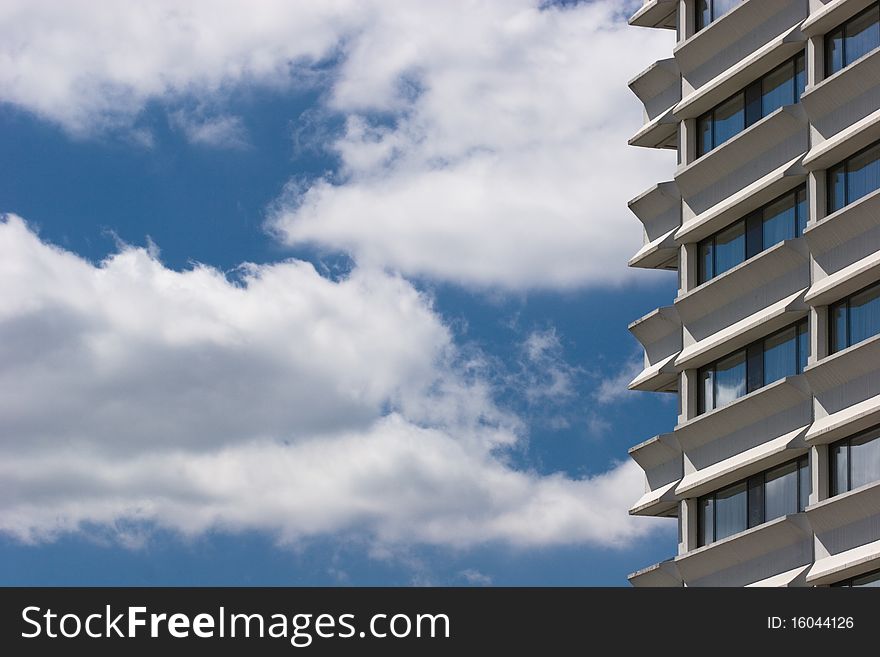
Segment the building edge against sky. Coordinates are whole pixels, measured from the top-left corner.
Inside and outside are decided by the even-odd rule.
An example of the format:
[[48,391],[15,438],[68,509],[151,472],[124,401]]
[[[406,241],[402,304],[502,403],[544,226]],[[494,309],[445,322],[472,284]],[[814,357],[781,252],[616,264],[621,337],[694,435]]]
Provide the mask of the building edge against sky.
[[670,57],[653,64],[628,84],[645,108],[645,123],[630,140],[631,146],[676,149],[679,163],[670,177],[630,201],[630,208],[644,227],[644,244],[630,260],[630,267],[679,271],[679,290],[673,304],[656,309],[631,324],[630,330],[645,348],[644,368],[629,388],[678,396],[679,414],[675,428],[631,448],[630,455],[645,470],[646,490],[629,513],[678,519],[678,555],[629,575],[633,586],[880,586],[880,3],[875,0],[646,0],[630,20],[633,29],[674,29],[677,40]]

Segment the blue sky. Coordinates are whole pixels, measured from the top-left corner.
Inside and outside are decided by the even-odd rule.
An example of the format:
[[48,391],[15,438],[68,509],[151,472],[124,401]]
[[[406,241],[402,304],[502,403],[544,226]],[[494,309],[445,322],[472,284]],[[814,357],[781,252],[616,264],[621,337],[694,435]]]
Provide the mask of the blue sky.
[[[0,373],[3,480],[0,508],[0,582],[6,584],[621,585],[627,573],[673,554],[674,525],[625,516],[641,485],[625,449],[674,425],[675,399],[625,391],[640,355],[626,324],[674,296],[675,277],[663,272],[627,272],[624,261],[639,247],[639,228],[624,202],[668,172],[668,159],[625,147],[641,116],[625,81],[664,52],[666,38],[625,27],[618,3],[600,2],[541,8],[530,2],[487,2],[461,27],[462,7],[383,3],[320,3],[308,8],[267,1],[256,6],[230,2],[224,13],[197,2],[188,10],[98,9],[94,3],[57,13],[51,3],[12,3],[0,55],[0,200],[0,280]],[[586,64],[613,46],[623,54],[596,77]]]

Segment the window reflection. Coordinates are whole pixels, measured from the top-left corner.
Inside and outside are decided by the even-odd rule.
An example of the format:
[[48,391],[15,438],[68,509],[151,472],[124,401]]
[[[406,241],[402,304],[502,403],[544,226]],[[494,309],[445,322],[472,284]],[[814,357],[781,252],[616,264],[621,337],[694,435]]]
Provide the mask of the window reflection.
[[698,413],[703,413],[725,405],[745,395],[782,378],[798,374],[803,371],[807,361],[808,341],[808,321],[803,320],[750,345],[745,348],[700,369],[698,373]]
[[798,459],[773,468],[698,499],[698,536],[700,545],[705,545],[778,518],[803,511],[808,503],[810,488],[810,477],[808,457],[804,456]]

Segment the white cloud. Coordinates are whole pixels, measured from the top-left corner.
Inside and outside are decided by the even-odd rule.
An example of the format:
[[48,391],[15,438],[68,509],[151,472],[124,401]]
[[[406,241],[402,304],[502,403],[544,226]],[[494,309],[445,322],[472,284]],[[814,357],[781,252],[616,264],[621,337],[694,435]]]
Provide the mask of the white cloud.
[[[630,149],[625,139],[641,125],[641,112],[624,81],[671,48],[669,33],[626,27],[619,0],[598,0],[569,7],[540,9],[538,0],[414,2],[407,0],[341,0],[290,4],[282,0],[125,3],[85,1],[9,0],[0,7],[0,98],[60,124],[75,134],[86,135],[109,127],[130,126],[150,99],[174,104],[193,97],[220,105],[228,90],[251,84],[282,88],[314,82],[316,61],[334,62],[333,70],[321,78],[329,88],[324,109],[346,117],[345,133],[329,145],[342,159],[339,175],[306,186],[274,216],[275,231],[290,244],[308,243],[352,253],[360,264],[393,268],[407,275],[425,275],[471,286],[516,289],[602,285],[630,278],[624,263],[639,245],[640,230],[624,202],[660,178],[670,165],[668,154]],[[187,134],[210,141],[236,127],[220,120]]]
[[623,545],[653,530],[655,523],[627,517],[625,509],[640,492],[643,478],[634,463],[615,466],[603,475],[580,479],[515,470],[506,455],[520,441],[517,420],[492,403],[490,386],[462,363],[447,329],[424,296],[399,277],[361,267],[339,282],[321,278],[309,264],[295,261],[243,268],[240,285],[205,266],[182,272],[168,270],[146,250],[128,247],[96,266],[39,240],[17,216],[0,221],[0,500],[0,531],[35,542],[89,526],[117,528],[122,543],[140,540],[132,525],[158,526],[191,535],[211,529],[226,531],[267,530],[290,542],[321,535],[355,534],[383,546],[422,544],[462,547],[493,542],[525,547],[567,544]]
[[640,356],[626,361],[617,372],[610,376],[602,377],[593,394],[594,399],[600,404],[605,405],[614,403],[626,398],[634,393],[628,389],[629,383],[644,369],[643,360]]
[[[332,95],[331,106],[349,117],[344,135],[333,144],[343,163],[342,177],[317,182],[294,198],[273,218],[277,231],[290,244],[309,243],[353,253],[359,262],[394,267],[400,271],[485,288],[559,288],[616,283],[631,277],[624,264],[640,243],[639,225],[626,208],[626,201],[660,178],[670,164],[669,154],[631,149],[625,142],[642,122],[638,102],[627,89],[624,81],[670,48],[669,35],[629,28],[619,18],[620,4],[605,0],[566,9],[537,10],[532,2],[481,3],[479,10],[464,11],[450,2],[380,13],[366,38],[354,41]],[[393,113],[394,121],[371,118],[375,111]]]
[[192,143],[215,148],[230,149],[240,149],[247,148],[249,144],[247,132],[241,117],[224,115],[218,116],[203,116],[198,113],[192,113],[181,110],[170,113],[171,124],[183,131],[187,139]]

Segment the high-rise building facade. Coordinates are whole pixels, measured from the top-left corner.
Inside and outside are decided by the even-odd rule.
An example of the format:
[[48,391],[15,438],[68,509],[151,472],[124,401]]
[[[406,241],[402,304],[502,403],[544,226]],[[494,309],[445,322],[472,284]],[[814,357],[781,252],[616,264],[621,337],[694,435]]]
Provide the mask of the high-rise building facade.
[[631,514],[678,518],[678,555],[629,576],[634,586],[880,586],[880,3],[876,0],[647,0],[629,21],[633,26],[674,30],[677,40],[670,57],[655,63],[629,83],[645,109],[645,124],[630,141],[633,146],[675,149],[679,161],[672,175],[631,201],[630,208],[644,226],[644,245],[629,262],[632,267],[677,270],[679,287],[675,301],[636,320],[629,328],[645,349],[645,366],[630,388],[677,395],[680,411],[674,429],[631,448],[631,456],[646,472],[646,492],[632,507]]

